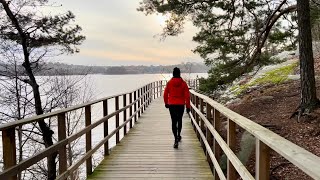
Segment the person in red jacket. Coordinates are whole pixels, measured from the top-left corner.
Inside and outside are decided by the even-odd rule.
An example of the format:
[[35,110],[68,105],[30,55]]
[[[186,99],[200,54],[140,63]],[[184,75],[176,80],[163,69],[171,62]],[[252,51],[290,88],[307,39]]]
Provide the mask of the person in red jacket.
[[176,67],[175,67],[173,71],[173,77],[167,84],[164,93],[164,97],[165,107],[169,109],[171,117],[172,123],[172,132],[174,136],[175,139],[174,144],[174,148],[178,148],[178,142],[182,140],[181,139],[182,119],[185,105],[186,105],[186,110],[188,114],[190,111],[190,95],[188,86],[185,81],[181,78],[180,73],[180,69]]

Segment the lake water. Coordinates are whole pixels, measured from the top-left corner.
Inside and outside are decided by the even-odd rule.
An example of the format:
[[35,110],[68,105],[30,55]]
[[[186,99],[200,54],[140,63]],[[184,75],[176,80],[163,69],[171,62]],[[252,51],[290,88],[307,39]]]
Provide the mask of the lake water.
[[[84,79],[88,82],[86,86],[91,87],[92,93],[92,100],[123,93],[132,91],[147,84],[155,81],[164,80],[169,80],[173,76],[170,74],[141,74],[137,75],[89,75]],[[103,125],[101,125],[92,130],[92,148],[103,139]],[[92,106],[92,122],[95,122],[103,117],[102,112],[102,102]],[[194,79],[202,77],[206,77],[209,75],[206,73],[194,73],[190,74],[182,74],[182,78],[186,80],[190,79]],[[103,155],[103,147],[99,149],[99,152],[93,155],[93,166],[97,166],[102,159]],[[83,154],[85,150],[85,138],[83,135],[79,140],[75,148],[80,152],[77,153]],[[115,110],[113,98],[108,103],[108,108],[109,114]],[[115,129],[115,118],[111,118],[109,121],[109,132]],[[115,137],[112,137],[109,142],[109,147],[112,148],[115,144]],[[83,164],[80,168],[80,173],[82,177],[84,177],[85,171],[85,167]],[[82,118],[77,131],[84,127],[84,119]],[[123,115],[121,112],[120,117],[120,125],[123,121]],[[57,138],[57,133],[56,128],[53,128],[55,132],[54,136]],[[123,129],[120,133],[120,138],[124,137],[123,136]],[[122,106],[122,98],[120,98],[120,109]],[[0,140],[0,147],[2,151],[2,143]],[[83,87],[84,90],[88,88]],[[129,115],[126,116],[129,117]]]
[[[169,80],[173,76],[170,74],[146,74],[142,75],[92,75],[87,78],[92,79],[94,95],[96,99],[132,91],[147,84],[155,81],[164,80]],[[93,139],[92,141],[93,145],[99,143],[103,137],[103,127],[104,126],[100,125],[92,131],[92,135]],[[92,117],[93,121],[97,120],[101,118],[103,113],[102,110],[102,103],[93,106],[92,112]],[[208,77],[207,73],[195,73],[193,74],[181,74],[182,78],[186,80],[190,79],[194,79],[202,77]],[[108,103],[108,112],[114,112],[115,108],[114,107],[114,101],[112,98]],[[115,129],[115,118],[111,118],[109,121],[109,132]],[[97,165],[103,154],[102,149],[100,149],[100,153],[95,154],[93,158],[97,160],[97,162],[93,164]],[[110,139],[109,144],[109,148],[115,146],[115,136]],[[121,112],[120,117],[120,125],[123,121],[123,115]],[[120,102],[120,108],[123,107],[122,102],[122,96],[119,100]],[[120,138],[124,137],[123,136],[123,130],[120,130]],[[84,139],[82,140],[84,144]],[[129,115],[126,116],[129,117]]]

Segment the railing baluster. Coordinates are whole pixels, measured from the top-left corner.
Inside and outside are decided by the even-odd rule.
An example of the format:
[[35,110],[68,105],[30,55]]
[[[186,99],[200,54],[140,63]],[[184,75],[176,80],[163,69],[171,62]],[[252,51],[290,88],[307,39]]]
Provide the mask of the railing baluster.
[[160,96],[162,96],[162,95],[163,91],[162,93],[163,89],[162,81],[160,81]]
[[[118,111],[119,109],[119,96],[115,97],[115,111]],[[119,113],[117,113],[116,116],[116,127],[114,128],[118,128],[119,126]],[[117,145],[120,141],[119,130],[116,134],[116,143]]]
[[[4,169],[8,169],[13,166],[16,165],[16,151],[15,132],[15,128],[8,128],[10,129],[3,130],[2,133],[3,152]],[[7,179],[10,180],[17,180],[17,175],[16,175],[9,178]]]
[[[198,110],[199,108],[199,98],[197,95],[195,98],[195,105]],[[200,119],[198,114],[196,112],[195,114],[195,119],[198,126],[199,124],[199,119]],[[196,130],[197,133],[196,134],[199,140],[200,140],[200,135]]]
[[256,139],[256,179],[259,180],[269,180],[270,168],[270,149],[268,146],[258,139]]
[[[132,109],[133,111],[133,105],[130,105],[129,116],[131,117],[133,114]],[[129,95],[129,104],[132,104],[133,100],[132,102],[132,91]],[[130,121],[130,127],[129,125],[130,129],[133,127],[133,117]]]
[[[195,95],[193,94],[191,94],[191,100],[194,105],[195,103]],[[196,113],[194,109],[192,108],[191,112],[194,118],[196,117]],[[192,123],[195,133],[196,132],[196,128],[194,124]],[[191,122],[193,122],[192,119]]]
[[[209,120],[212,125],[213,125],[212,110],[212,108],[210,104],[208,103],[206,103],[206,116],[208,120]],[[206,135],[207,141],[211,148],[212,151],[213,149],[213,136],[210,131],[209,131],[207,127],[206,130]],[[211,170],[213,169],[213,164],[211,159],[208,153],[208,151],[206,151],[207,160],[210,166]]]
[[[228,118],[228,128],[227,139],[227,143],[231,150],[234,151],[235,151],[236,141],[236,125],[233,121]],[[236,178],[236,171],[232,164],[230,160],[228,160],[227,165],[227,179],[230,180],[235,180]]]
[[[103,103],[103,115],[104,117],[108,115],[108,100],[104,100]],[[108,130],[109,124],[108,125],[109,119],[105,121],[103,125],[104,125],[104,137],[108,136],[109,132],[108,134]],[[105,157],[107,155],[109,155],[109,141],[107,141],[104,145],[104,153]]]
[[147,100],[147,96],[146,91],[147,93],[146,89],[147,89],[145,85],[144,87],[143,90],[144,88],[143,92],[144,96],[143,95],[144,99],[143,97],[144,108],[144,112],[146,110],[146,106],[147,102],[146,104]]
[[143,106],[144,100],[144,87],[142,87],[141,92],[141,102],[140,102],[142,107],[141,110],[141,115],[144,111],[143,112],[144,109],[144,104]]
[[[220,130],[220,123],[221,125],[220,118],[220,112],[218,110],[214,109],[214,127],[217,132],[221,131]],[[218,160],[220,160],[221,156],[221,152],[222,150],[220,146],[219,145],[215,139],[214,142],[213,147],[215,158]],[[214,178],[215,180],[219,180],[220,179],[216,171],[214,173]]]
[[[124,123],[127,119],[127,112],[126,108],[123,112],[123,121]],[[123,107],[125,107],[127,103],[126,102],[126,96],[128,95],[124,94],[123,97]],[[125,124],[124,127],[124,137],[127,133],[127,124]]]
[[147,84],[146,87],[146,109],[149,105],[149,84]]
[[[138,102],[134,103],[134,113],[136,113],[137,109],[137,103]],[[134,101],[138,100],[137,99],[137,92],[139,91],[135,91],[134,94]],[[137,113],[134,117],[134,121],[136,122],[137,120],[137,115],[138,117]]]
[[148,101],[147,108],[149,106],[151,102],[150,103],[151,99],[150,96],[151,98],[150,94],[151,96],[151,90],[150,92],[151,87],[149,83],[147,86],[147,93],[148,91],[147,96]]
[[[91,125],[91,106],[89,105],[85,107],[85,125],[86,127],[90,125]],[[89,152],[90,151],[92,147],[92,143],[91,130],[90,131],[86,133],[86,152]],[[92,156],[90,156],[86,161],[86,167],[87,175],[91,175],[92,173]]]
[[160,84],[158,80],[156,83],[157,88],[156,86],[156,88],[157,94],[156,92],[157,95],[157,99],[160,95],[158,94],[160,93],[159,88],[159,84]]
[[141,115],[140,110],[140,105],[141,101],[140,96],[141,98],[141,89],[139,89],[138,92],[138,104],[137,105],[139,110],[138,111],[138,119]]
[[156,86],[156,82],[153,82],[152,85],[153,89],[152,93],[153,91],[153,99],[156,99],[156,88],[155,90]]
[[[199,119],[200,123],[200,126],[202,133],[206,134],[205,133],[205,129],[204,122],[200,117]],[[199,101],[200,108],[200,112],[203,113],[204,113],[203,99],[201,97],[200,99],[200,103]],[[200,137],[200,142],[203,149],[204,150],[205,150],[205,146],[203,141]]]
[[[60,113],[62,114],[58,114],[58,141],[62,141],[62,140],[66,139],[66,114],[64,113]],[[67,155],[66,146],[63,146],[63,147],[59,149],[59,174],[60,174],[64,173],[67,169]]]

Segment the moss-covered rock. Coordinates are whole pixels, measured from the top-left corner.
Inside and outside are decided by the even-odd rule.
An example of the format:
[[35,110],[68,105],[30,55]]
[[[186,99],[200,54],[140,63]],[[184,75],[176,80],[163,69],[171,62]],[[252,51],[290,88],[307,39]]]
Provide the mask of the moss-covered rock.
[[252,87],[257,86],[261,86],[269,84],[280,84],[290,79],[287,77],[295,72],[294,71],[298,65],[298,62],[296,62],[276,69],[270,70],[260,77],[252,81],[242,85],[236,85],[230,88],[230,90],[235,96],[239,96],[241,94],[245,92]]

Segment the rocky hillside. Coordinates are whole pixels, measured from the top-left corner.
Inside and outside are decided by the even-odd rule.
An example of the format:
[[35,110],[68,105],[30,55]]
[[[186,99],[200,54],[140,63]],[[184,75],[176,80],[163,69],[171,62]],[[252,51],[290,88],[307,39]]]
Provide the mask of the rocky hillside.
[[[320,157],[320,108],[305,117],[301,118],[299,123],[296,118],[289,118],[299,105],[300,99],[299,65],[296,57],[291,57],[289,60],[279,65],[266,67],[256,74],[244,78],[233,85],[220,100],[225,102],[228,107],[242,115],[263,126],[296,144],[313,153]],[[278,179],[303,180],[312,179],[276,153],[272,152],[271,175],[271,179]],[[315,58],[315,65],[317,89],[317,94],[320,98],[320,56]],[[255,170],[254,165],[254,152],[252,152],[250,160],[246,164],[254,175]],[[238,135],[240,137],[243,131],[239,130]]]

